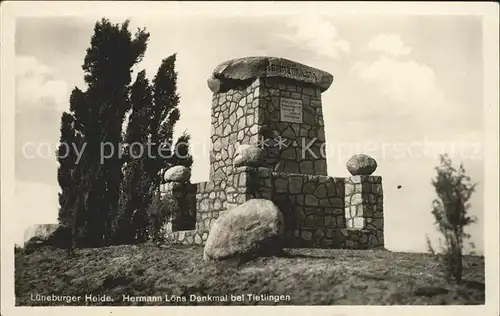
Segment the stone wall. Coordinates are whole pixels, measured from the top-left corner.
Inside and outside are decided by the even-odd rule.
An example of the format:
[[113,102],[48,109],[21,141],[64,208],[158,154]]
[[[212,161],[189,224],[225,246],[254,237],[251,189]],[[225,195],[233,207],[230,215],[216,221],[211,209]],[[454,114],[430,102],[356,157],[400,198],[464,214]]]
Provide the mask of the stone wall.
[[241,144],[257,144],[258,140],[259,126],[257,120],[258,116],[259,104],[258,98],[259,94],[260,80],[257,79],[252,82],[240,82],[230,89],[222,91],[213,95],[212,104],[212,112],[211,117],[212,123],[211,140],[212,144],[210,158],[210,179],[214,180],[227,178],[232,173],[233,157],[236,148]]
[[[315,175],[327,175],[326,158],[324,154],[326,150],[324,123],[321,102],[321,93],[320,89],[309,84],[296,82],[279,78],[265,78],[260,86],[259,105],[263,110],[259,111],[259,123],[261,127],[259,131],[259,136],[268,141],[268,146],[264,147],[266,166],[274,166],[273,170],[279,172]],[[281,111],[282,103],[294,103],[302,108],[299,115],[291,120],[297,119],[297,122],[287,121],[283,119]],[[282,145],[278,144],[279,136],[283,141]]]
[[346,178],[274,172],[267,168],[235,167],[227,182],[223,180],[213,181],[197,184],[197,221],[195,231],[170,234],[168,238],[171,242],[183,237],[176,242],[187,243],[192,239],[192,243],[204,244],[212,224],[222,213],[253,198],[264,198],[273,201],[283,213],[285,222],[285,237],[287,247],[307,247],[363,249],[383,246],[383,202],[381,176],[354,176]]
[[[180,241],[185,244],[190,242],[199,244],[199,241],[205,242],[213,222],[225,211],[243,203],[249,199],[248,176],[244,169],[240,168],[231,168],[227,178],[220,178],[211,181],[193,184],[182,184],[174,185],[170,184],[163,187],[164,195],[172,196],[176,199],[182,195],[181,191],[186,187],[194,190],[188,195],[183,196],[189,202],[179,202],[185,205],[194,205],[193,209],[196,222],[190,229],[194,231],[178,232],[184,230],[178,226],[173,225],[171,221],[166,223],[167,240],[172,241]],[[193,214],[190,210],[188,214]]]

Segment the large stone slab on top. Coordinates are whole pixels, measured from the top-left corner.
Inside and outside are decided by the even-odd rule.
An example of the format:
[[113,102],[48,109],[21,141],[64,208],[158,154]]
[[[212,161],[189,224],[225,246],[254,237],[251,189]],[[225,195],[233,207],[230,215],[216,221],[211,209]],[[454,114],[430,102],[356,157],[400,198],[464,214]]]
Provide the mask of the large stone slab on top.
[[333,77],[330,73],[293,61],[284,58],[272,57],[245,57],[227,61],[217,66],[208,80],[208,87],[215,93],[219,93],[226,85],[231,85],[231,81],[244,81],[259,78],[263,78],[280,77],[310,84],[318,88],[323,92],[329,88],[333,81]]

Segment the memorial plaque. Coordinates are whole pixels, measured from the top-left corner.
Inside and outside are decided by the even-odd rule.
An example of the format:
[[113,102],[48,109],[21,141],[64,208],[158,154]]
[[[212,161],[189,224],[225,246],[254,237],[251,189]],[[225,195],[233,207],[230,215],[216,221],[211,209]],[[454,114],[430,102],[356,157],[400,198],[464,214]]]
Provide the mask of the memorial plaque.
[[285,98],[281,98],[280,103],[281,121],[285,122],[298,123],[303,123],[302,106],[302,100],[293,99]]

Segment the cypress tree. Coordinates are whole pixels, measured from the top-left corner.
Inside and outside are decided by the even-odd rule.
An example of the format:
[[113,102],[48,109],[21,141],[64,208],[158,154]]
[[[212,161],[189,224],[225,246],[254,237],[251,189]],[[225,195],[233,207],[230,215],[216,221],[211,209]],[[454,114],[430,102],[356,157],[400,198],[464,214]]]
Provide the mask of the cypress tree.
[[125,154],[126,164],[124,167],[124,174],[121,186],[121,193],[119,203],[119,213],[116,217],[116,229],[115,242],[120,244],[123,243],[130,243],[136,240],[137,231],[141,227],[135,227],[134,218],[144,214],[151,201],[150,187],[151,179],[146,169],[148,157],[146,145],[149,138],[149,128],[151,113],[152,95],[152,91],[144,69],[137,76],[131,90],[131,97],[132,111],[130,115],[125,136],[125,143],[127,147]]
[[122,125],[126,112],[131,108],[129,97],[132,67],[141,61],[146,49],[149,35],[145,30],[138,30],[133,37],[128,29],[129,21],[120,24],[112,24],[105,18],[95,24],[93,35],[82,66],[84,73],[84,80],[87,85],[87,90],[83,92],[78,89],[74,90],[72,94],[71,110],[74,120],[73,126],[81,137],[81,146],[85,147],[78,165],[78,197],[75,203],[79,209],[83,209],[78,229],[82,232],[82,243],[86,246],[101,246],[109,242],[111,238],[113,218],[117,211],[123,162],[119,155],[122,138]]
[[150,127],[151,135],[152,151],[157,158],[150,161],[149,168],[151,176],[154,180],[152,183],[152,192],[158,192],[162,177],[162,172],[172,163],[175,152],[173,146],[173,137],[174,127],[176,123],[180,118],[180,112],[178,108],[180,98],[177,92],[177,73],[175,70],[176,54],[173,54],[163,60],[153,81],[153,100],[154,102]]
[[75,136],[75,132],[73,125],[74,120],[71,114],[63,111],[61,118],[61,126],[60,130],[61,132],[59,148],[56,152],[59,164],[57,176],[58,181],[61,191],[58,195],[59,201],[59,205],[58,220],[60,224],[70,226],[72,214],[71,205],[75,198],[76,198],[72,189],[75,184],[75,179],[73,179],[73,175],[75,167],[76,156],[73,147]]
[[[177,92],[177,74],[175,70],[176,55],[174,54],[163,60],[150,86],[145,76],[145,72],[140,72],[131,92],[132,109],[126,134],[126,140],[127,144],[142,143],[145,149],[141,157],[127,160],[127,165],[124,169],[124,176],[120,201],[120,218],[118,226],[119,233],[117,237],[117,243],[127,243],[147,240],[148,236],[148,229],[150,222],[156,220],[151,218],[152,214],[148,211],[154,203],[154,198],[159,196],[162,171],[173,165],[183,165],[190,168],[192,164],[192,158],[189,152],[189,144],[190,136],[185,133],[179,137],[175,145],[180,144],[177,149],[172,148],[174,127],[180,116],[178,107],[179,99]],[[132,152],[129,148],[128,152]]]

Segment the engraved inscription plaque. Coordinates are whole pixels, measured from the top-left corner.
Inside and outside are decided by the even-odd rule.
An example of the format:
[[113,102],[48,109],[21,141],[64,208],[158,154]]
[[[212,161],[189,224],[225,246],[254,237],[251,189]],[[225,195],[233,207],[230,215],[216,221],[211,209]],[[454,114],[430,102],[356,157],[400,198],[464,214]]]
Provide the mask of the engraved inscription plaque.
[[285,122],[298,123],[303,123],[302,108],[302,100],[291,99],[287,98],[281,98],[280,103],[281,121]]

